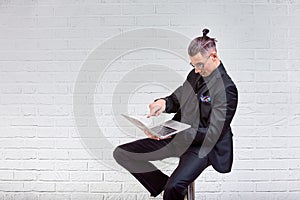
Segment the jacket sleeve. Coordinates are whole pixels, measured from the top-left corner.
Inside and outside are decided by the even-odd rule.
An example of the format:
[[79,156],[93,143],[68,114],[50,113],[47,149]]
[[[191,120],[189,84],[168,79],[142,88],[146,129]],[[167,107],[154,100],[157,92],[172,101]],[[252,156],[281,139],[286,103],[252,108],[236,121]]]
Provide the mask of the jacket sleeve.
[[[236,110],[238,99],[238,94],[237,89],[234,84],[230,84],[225,90],[221,90],[213,97],[214,101],[212,101],[212,108],[210,118],[210,122],[208,128],[198,128],[197,133],[193,141],[193,144],[214,145],[220,137],[222,135],[230,128],[230,124],[232,120]],[[205,144],[203,143],[205,140]]]
[[[175,113],[180,109],[180,105],[179,100],[181,97],[182,90],[182,86],[179,87],[170,95],[166,97],[162,98],[159,99],[164,99],[166,102],[166,108],[164,112],[169,113]],[[157,98],[155,101],[158,100]]]
[[188,75],[186,79],[181,86],[178,87],[171,95],[164,98],[160,98],[166,100],[166,107],[165,112],[168,113],[176,113],[180,110],[181,104],[184,104],[185,100],[186,97],[188,93],[187,91],[193,91],[193,85],[197,77],[198,76],[195,76],[194,70],[191,70]]

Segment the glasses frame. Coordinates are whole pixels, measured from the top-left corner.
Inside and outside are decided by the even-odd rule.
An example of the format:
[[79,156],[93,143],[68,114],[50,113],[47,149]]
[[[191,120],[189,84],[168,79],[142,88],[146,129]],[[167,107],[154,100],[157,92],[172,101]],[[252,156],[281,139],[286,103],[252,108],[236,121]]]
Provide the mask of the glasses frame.
[[200,62],[196,64],[196,66],[193,65],[191,61],[190,64],[193,68],[195,68],[199,69],[204,68],[205,65],[209,58],[210,58],[211,54],[208,56],[207,55],[206,61],[204,63]]

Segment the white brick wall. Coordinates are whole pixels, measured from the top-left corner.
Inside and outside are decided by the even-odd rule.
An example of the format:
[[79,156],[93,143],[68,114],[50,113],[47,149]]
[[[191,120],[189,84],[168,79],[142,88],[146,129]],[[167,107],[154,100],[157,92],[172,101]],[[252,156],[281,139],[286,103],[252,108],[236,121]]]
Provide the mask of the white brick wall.
[[[109,152],[98,155],[99,163],[83,144],[75,123],[73,107],[73,93],[77,76],[88,55],[105,41],[121,33],[139,28],[161,28],[180,32],[190,38],[197,37],[205,26],[211,29],[210,35],[218,39],[219,54],[228,71],[238,86],[240,97],[238,110],[233,123],[235,151],[233,170],[230,174],[219,174],[210,167],[196,180],[196,199],[246,199],[282,199],[295,200],[300,198],[300,71],[300,31],[299,22],[300,0],[232,0],[228,1],[162,0],[0,0],[0,200],[51,200],[55,199],[68,200],[94,199],[101,200],[130,200],[151,199],[146,190],[129,174],[112,169],[100,160],[110,158]],[[117,85],[128,72],[141,65],[160,64],[168,66],[184,77],[189,70],[185,62],[173,54],[157,50],[145,49],[127,53],[113,61],[107,69],[101,80],[93,73],[77,81],[84,83],[88,81],[98,82],[94,101],[97,120],[104,134],[114,146],[121,143],[143,137],[141,133],[132,127],[123,127],[133,135],[127,136],[120,130],[112,119],[113,112],[111,105],[113,93]],[[129,112],[142,116],[147,110],[147,105],[152,99],[169,94],[170,89],[159,85],[149,86],[143,84],[146,76],[142,74],[134,83],[142,86],[130,95],[129,102],[121,96],[117,100],[121,107],[127,103]],[[175,49],[180,47],[161,36],[160,43],[164,43]],[[94,125],[88,119],[83,118],[76,124],[80,126]],[[82,104],[91,103],[93,99],[82,99]],[[169,175],[174,166],[170,166],[165,170]],[[145,38],[137,38],[137,43],[141,43],[149,36]],[[174,86],[177,80],[168,79]]]

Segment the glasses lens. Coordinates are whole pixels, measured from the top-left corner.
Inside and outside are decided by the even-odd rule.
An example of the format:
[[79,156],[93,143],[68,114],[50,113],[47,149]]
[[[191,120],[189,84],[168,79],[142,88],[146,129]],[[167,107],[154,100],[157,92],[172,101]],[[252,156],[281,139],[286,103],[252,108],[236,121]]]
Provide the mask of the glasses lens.
[[202,63],[198,63],[195,65],[193,65],[190,61],[190,65],[194,68],[203,68],[204,66],[204,64]]
[[204,66],[204,64],[203,63],[199,63],[197,67],[199,68],[203,68]]

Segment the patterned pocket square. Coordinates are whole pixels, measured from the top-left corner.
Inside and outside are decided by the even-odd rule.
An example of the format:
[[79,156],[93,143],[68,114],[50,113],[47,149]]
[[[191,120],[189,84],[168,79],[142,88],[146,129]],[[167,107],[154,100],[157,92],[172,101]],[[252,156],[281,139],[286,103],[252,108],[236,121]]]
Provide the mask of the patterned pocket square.
[[211,97],[209,96],[205,96],[201,95],[200,98],[201,102],[206,102],[207,103],[211,102]]

